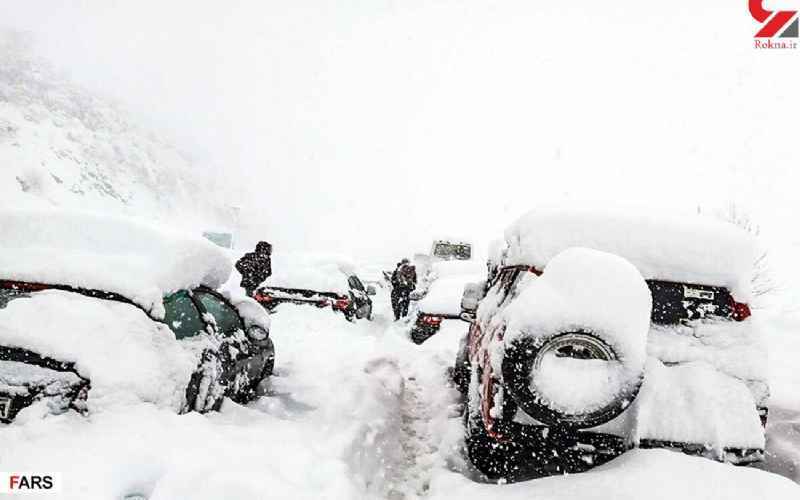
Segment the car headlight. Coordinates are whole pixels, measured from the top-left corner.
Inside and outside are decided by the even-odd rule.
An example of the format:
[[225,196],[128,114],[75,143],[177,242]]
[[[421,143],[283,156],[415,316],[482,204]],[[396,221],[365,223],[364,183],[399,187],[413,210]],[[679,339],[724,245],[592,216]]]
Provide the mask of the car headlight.
[[251,340],[256,341],[261,341],[265,340],[268,336],[268,332],[263,327],[256,325],[251,325],[247,330],[247,335]]

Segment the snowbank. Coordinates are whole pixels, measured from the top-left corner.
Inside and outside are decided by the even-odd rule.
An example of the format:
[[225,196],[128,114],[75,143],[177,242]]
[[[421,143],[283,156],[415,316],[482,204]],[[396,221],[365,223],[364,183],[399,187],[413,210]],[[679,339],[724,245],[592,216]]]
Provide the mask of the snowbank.
[[507,263],[531,265],[543,269],[555,255],[567,248],[578,246],[591,248],[619,255],[632,262],[646,279],[655,279],[726,287],[742,302],[750,298],[750,279],[755,258],[755,241],[749,234],[734,225],[696,214],[683,216],[673,213],[661,213],[639,208],[582,207],[570,205],[566,206],[539,208],[522,217],[506,230],[505,236],[508,246]]
[[753,469],[732,466],[665,450],[633,450],[605,465],[585,473],[553,477],[509,485],[477,484],[459,474],[443,471],[434,478],[428,498],[434,500],[457,498],[461,500],[476,500],[490,498],[497,500],[643,500],[749,500],[753,499],[794,500],[800,495],[800,486],[782,477]]
[[86,297],[75,293],[59,291],[42,291],[25,298],[14,299],[0,311],[0,345],[25,348],[45,356],[74,363],[79,374],[91,381],[89,408],[94,411],[116,404],[142,401],[179,410],[185,399],[184,392],[192,373],[199,364],[200,353],[206,345],[203,340],[176,342],[174,334],[164,325],[153,321],[137,308],[129,304]]
[[118,293],[140,305],[156,317],[163,317],[162,298],[173,291],[203,284],[215,289],[227,280],[231,269],[231,262],[222,250],[202,238],[172,232],[165,228],[148,225],[136,220],[120,217],[103,216],[91,213],[60,210],[8,210],[0,212],[0,279],[69,285]]

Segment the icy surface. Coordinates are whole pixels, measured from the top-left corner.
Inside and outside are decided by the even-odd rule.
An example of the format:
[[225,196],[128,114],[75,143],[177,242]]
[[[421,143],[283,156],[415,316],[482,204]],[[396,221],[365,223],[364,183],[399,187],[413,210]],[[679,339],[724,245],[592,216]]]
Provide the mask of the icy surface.
[[118,293],[142,306],[157,318],[163,315],[162,298],[170,292],[203,284],[215,289],[227,280],[231,269],[231,262],[223,251],[204,239],[170,231],[135,220],[76,211],[39,209],[41,210],[0,210],[0,279],[67,285]]
[[755,256],[755,241],[749,234],[734,225],[696,214],[661,213],[635,207],[615,208],[592,206],[581,207],[572,205],[539,208],[522,217],[506,230],[505,236],[508,246],[507,263],[531,265],[542,269],[561,251],[574,246],[587,247],[619,255],[633,263],[646,279],[656,279],[727,287],[741,301],[746,302],[750,297],[750,279]]
[[181,407],[185,398],[184,392],[191,374],[199,364],[199,355],[203,346],[200,341],[188,341],[176,342],[174,334],[165,325],[155,322],[133,305],[111,301],[89,298],[75,293],[58,291],[45,291],[32,294],[30,298],[15,299],[0,311],[0,345],[23,348],[62,361],[74,362],[79,375],[90,380],[89,410],[98,410],[123,403],[144,401],[177,410]]

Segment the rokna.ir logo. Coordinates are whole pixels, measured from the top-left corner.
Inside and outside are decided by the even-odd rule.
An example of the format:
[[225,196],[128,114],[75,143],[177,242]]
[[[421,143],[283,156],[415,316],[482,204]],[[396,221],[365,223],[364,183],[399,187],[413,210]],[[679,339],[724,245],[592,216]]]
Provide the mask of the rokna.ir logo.
[[778,11],[767,10],[764,6],[765,0],[749,0],[749,9],[752,16],[755,20],[763,25],[755,35],[756,38],[798,38],[798,29],[799,23],[797,10],[776,10]]

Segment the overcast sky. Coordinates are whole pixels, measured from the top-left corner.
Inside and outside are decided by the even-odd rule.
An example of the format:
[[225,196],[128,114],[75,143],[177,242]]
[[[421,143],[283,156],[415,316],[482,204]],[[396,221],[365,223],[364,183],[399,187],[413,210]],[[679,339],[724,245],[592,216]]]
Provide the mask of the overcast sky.
[[224,1],[4,0],[2,24],[35,33],[39,50],[83,85],[116,98],[143,121],[197,157],[203,168],[223,169],[238,187],[231,203],[241,204],[247,236],[262,235],[287,249],[310,248],[360,255],[377,255],[391,248],[398,253],[424,250],[436,234],[465,236],[483,245],[523,211],[542,200],[633,199],[689,207],[738,201],[762,219],[785,221],[798,210],[798,117],[800,110],[800,50],[760,51],[752,47],[757,28],[743,1],[601,2],[588,0],[568,2],[391,0]]

